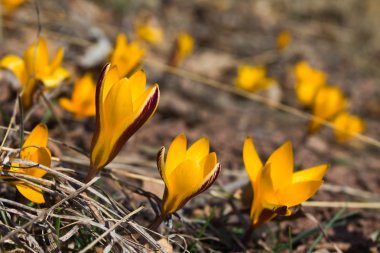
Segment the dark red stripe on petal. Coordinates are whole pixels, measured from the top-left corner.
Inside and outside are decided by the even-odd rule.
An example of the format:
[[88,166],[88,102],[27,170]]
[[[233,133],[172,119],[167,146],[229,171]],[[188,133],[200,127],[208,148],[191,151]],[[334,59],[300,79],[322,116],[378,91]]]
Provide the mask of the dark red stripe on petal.
[[113,160],[123,146],[134,133],[147,122],[148,119],[152,116],[156,109],[158,105],[160,94],[159,89],[160,88],[156,87],[155,91],[151,97],[148,100],[143,109],[141,113],[132,123],[122,134],[119,138],[115,144],[109,157],[106,164]]
[[91,153],[96,143],[99,136],[100,130],[100,109],[99,111],[100,105],[100,95],[101,89],[104,83],[105,76],[109,69],[111,65],[112,64],[108,63],[103,68],[99,77],[96,87],[96,96],[95,100],[96,108],[96,123],[94,132],[93,137],[91,143],[91,149],[90,147]]
[[164,181],[166,180],[164,180],[163,171],[164,161],[165,147],[161,147],[157,154],[156,161],[158,170],[161,177]]

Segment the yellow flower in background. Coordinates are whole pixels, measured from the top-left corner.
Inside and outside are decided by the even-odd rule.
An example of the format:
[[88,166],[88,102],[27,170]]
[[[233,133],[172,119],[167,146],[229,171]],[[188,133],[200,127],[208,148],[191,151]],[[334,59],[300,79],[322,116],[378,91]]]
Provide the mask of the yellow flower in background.
[[[51,155],[49,149],[47,149],[48,137],[48,130],[46,125],[41,123],[34,128],[24,143],[20,152],[20,159],[31,161],[49,167],[51,166]],[[12,177],[4,176],[0,176],[0,178],[11,184],[15,186],[20,193],[26,198],[31,201],[35,203],[46,203],[42,193],[42,190],[36,186],[32,185],[20,180],[18,180]],[[21,173],[39,178],[43,177],[46,173],[46,171],[35,167],[30,167],[29,165],[25,165],[17,163],[12,163],[8,171],[13,172]],[[6,170],[3,166],[0,170]]]
[[175,212],[188,202],[192,198],[209,188],[216,179],[221,169],[220,165],[217,161],[217,157],[215,152],[210,153],[209,148],[209,142],[207,138],[201,138],[193,144],[187,150],[187,140],[185,134],[180,134],[174,139],[169,148],[165,163],[164,158],[165,148],[162,147],[157,156],[157,164],[161,177],[165,184],[165,190],[163,200],[162,212],[161,216],[166,216]]
[[192,53],[194,46],[194,38],[189,34],[185,32],[181,32],[176,39],[175,44],[174,55],[172,61],[172,65],[176,66],[187,57]]
[[154,26],[149,24],[145,24],[137,23],[135,26],[135,30],[136,34],[139,39],[147,42],[153,44],[158,44],[163,41],[164,34],[161,28],[157,26]]
[[236,87],[243,89],[248,91],[255,92],[265,89],[275,84],[276,83],[273,78],[268,78],[266,72],[266,68],[263,66],[257,66],[243,65],[238,67],[237,79],[236,77],[235,82]]
[[296,79],[296,84],[295,89],[297,97],[300,103],[306,106],[310,107],[313,103],[313,101],[318,90],[322,87],[326,85],[326,81],[327,77],[324,72],[313,68],[305,61],[300,61],[302,62],[297,63],[295,67],[294,66],[294,71]]
[[121,78],[118,72],[118,67],[107,64],[102,72],[96,88],[96,125],[94,134],[92,139],[90,159],[91,163],[89,172],[87,176],[86,181],[90,180],[115,157],[126,142],[143,124],[149,120],[156,110],[159,102],[160,94],[158,84],[153,85],[146,89],[146,77],[145,72],[141,70],[136,72],[129,78]]
[[61,98],[59,101],[60,106],[70,112],[74,114],[76,118],[87,117],[95,115],[95,98],[96,86],[92,78],[92,74],[87,74],[82,77],[76,80],[74,86],[71,99],[65,98]]
[[291,211],[289,208],[300,204],[314,195],[317,191],[323,182],[322,178],[326,172],[328,167],[326,164],[295,172],[293,172],[294,163],[293,158],[293,154],[291,142],[287,142],[273,152],[267,161],[264,166],[255,148],[251,137],[247,137],[244,143],[243,152],[243,158],[244,164],[252,185],[254,196],[251,208],[250,214],[252,221],[254,227],[267,222],[278,215],[290,215]]
[[1,0],[1,4],[4,9],[4,13],[6,14],[10,14],[17,8],[25,2],[27,1],[25,0]]
[[314,102],[312,108],[313,116],[317,117],[318,119],[311,120],[309,124],[309,128],[308,129],[309,133],[315,133],[321,126],[320,120],[330,120],[336,115],[340,112],[344,110],[347,104],[347,101],[343,93],[339,87],[325,86],[319,89],[315,97]]
[[334,131],[334,135],[336,140],[340,142],[344,142],[349,140],[356,134],[362,133],[363,132],[365,128],[365,124],[362,119],[356,116],[350,114],[344,111],[340,113],[333,119],[332,123],[333,123],[335,128]]
[[278,34],[276,44],[277,42],[277,48],[280,50],[282,50],[289,46],[292,40],[292,37],[289,31],[282,31]]
[[145,52],[143,48],[140,47],[139,43],[135,41],[128,44],[127,38],[124,34],[120,33],[117,37],[116,43],[112,53],[111,52],[110,60],[111,64],[117,66],[121,76],[129,76],[136,67],[140,64]]
[[22,98],[24,106],[28,108],[32,105],[34,92],[36,91],[37,85],[36,81],[40,81],[43,84],[45,88],[50,89],[55,87],[70,76],[69,72],[60,66],[62,62],[64,53],[62,48],[59,48],[51,62],[49,62],[48,48],[45,40],[41,37],[36,45],[36,42],[29,46],[25,53],[23,58],[15,55],[8,55],[1,59],[0,63],[0,67],[11,71],[18,79],[23,89]]

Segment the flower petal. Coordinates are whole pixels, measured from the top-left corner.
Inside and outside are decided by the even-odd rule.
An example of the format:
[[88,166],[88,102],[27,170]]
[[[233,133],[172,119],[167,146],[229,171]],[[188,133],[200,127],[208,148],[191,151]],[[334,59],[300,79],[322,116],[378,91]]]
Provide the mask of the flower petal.
[[213,152],[207,155],[201,160],[200,165],[203,170],[204,177],[207,178],[211,172],[215,167],[215,166],[217,163],[217,157],[215,152]]
[[0,68],[3,68],[8,70],[12,72],[17,78],[22,86],[26,86],[28,76],[26,71],[25,64],[23,59],[15,55],[8,55],[1,59],[0,64]]
[[48,51],[46,42],[44,38],[40,37],[37,43],[35,43],[31,44],[25,52],[24,57],[24,59],[27,71],[32,77],[38,77],[45,74],[48,70]]
[[280,192],[279,193],[279,204],[282,205],[290,207],[298,205],[305,201],[311,197],[316,193],[323,182],[322,180],[315,180],[317,181],[312,181],[300,182],[293,184],[289,185],[286,189],[284,189]]
[[56,87],[66,79],[67,79],[70,77],[70,73],[65,69],[61,67],[56,68],[51,74],[47,75],[43,75],[45,76],[39,78],[46,88],[50,89]]
[[200,161],[206,156],[209,154],[209,142],[207,138],[203,137],[190,146],[186,153],[186,158],[189,159],[196,161]]
[[67,98],[60,98],[58,102],[61,107],[70,112],[76,114],[81,109],[77,107],[77,105],[72,102],[73,101]]
[[146,84],[146,76],[145,71],[141,70],[140,70],[135,73],[129,78],[129,82],[131,83],[132,101],[134,102],[135,101],[144,93]]
[[175,170],[169,175],[167,175],[167,181],[168,185],[166,185],[167,189],[167,197],[164,201],[163,206],[164,213],[173,213],[180,208],[189,200],[191,196],[201,188],[203,180],[203,172],[196,162],[192,160],[185,160],[175,168]]
[[[35,152],[31,154],[28,160],[32,161],[45,166],[50,167],[51,165],[51,155],[50,151],[46,148],[44,147],[40,147],[42,148],[38,148]],[[25,169],[25,174],[40,178],[44,176],[47,172],[45,170],[33,167],[34,168],[29,168]]]
[[187,141],[186,136],[183,134],[179,134],[172,142],[168,150],[167,158],[166,161],[166,165],[164,171],[163,171],[166,176],[166,177],[171,174],[178,165],[184,160],[185,160],[186,155]]
[[292,180],[292,184],[298,183],[301,182],[317,180],[322,180],[322,179],[326,172],[328,168],[328,165],[326,164],[322,164],[324,165],[321,165],[295,172],[293,175]]
[[272,153],[268,160],[265,164],[270,164],[271,170],[271,177],[273,184],[274,189],[277,190],[290,184],[292,180],[293,168],[294,164],[293,157],[292,144],[288,141]]
[[20,152],[20,156],[22,159],[26,159],[30,160],[30,158],[29,158],[38,148],[42,147],[46,147],[48,142],[48,130],[47,126],[43,123],[40,123],[34,128],[28,137],[25,141],[22,147],[24,149]]
[[161,147],[157,154],[156,158],[156,162],[159,173],[161,177],[165,184],[167,183],[166,178],[164,173],[165,165],[164,157],[165,153],[165,147]]
[[253,185],[255,181],[256,183],[257,175],[258,175],[260,170],[262,169],[263,165],[260,159],[254,146],[253,141],[251,137],[247,137],[244,142],[243,153],[243,159],[245,167],[251,182],[252,182]]
[[20,182],[15,183],[17,189],[24,197],[33,202],[39,204],[45,203],[45,200],[42,193],[42,190],[34,186],[27,184],[24,182],[18,181]]
[[59,48],[56,53],[50,65],[50,69],[49,73],[51,73],[55,71],[61,64],[64,56],[64,52],[63,48]]

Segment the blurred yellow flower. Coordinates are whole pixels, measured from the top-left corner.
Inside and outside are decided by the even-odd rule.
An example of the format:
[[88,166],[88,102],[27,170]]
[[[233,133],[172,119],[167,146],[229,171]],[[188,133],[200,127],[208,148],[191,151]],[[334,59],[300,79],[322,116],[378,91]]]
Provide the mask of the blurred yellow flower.
[[[48,137],[48,130],[46,125],[41,123],[34,128],[24,143],[20,152],[20,159],[31,161],[49,167],[51,166],[51,155],[49,149],[47,149]],[[15,186],[20,193],[26,198],[31,201],[35,203],[45,203],[45,200],[43,196],[42,191],[39,187],[35,186],[10,176],[0,176],[0,178],[9,183]],[[0,166],[0,170],[20,173],[32,176],[39,178],[43,177],[46,173],[46,171],[38,168],[13,162],[9,168],[9,169]]]
[[289,208],[300,204],[310,198],[316,193],[323,181],[322,179],[328,168],[326,164],[295,172],[293,172],[294,161],[293,160],[293,154],[291,142],[287,142],[273,152],[267,161],[264,166],[255,148],[251,137],[247,137],[244,143],[243,152],[243,158],[244,164],[252,185],[254,195],[250,213],[253,225],[256,226],[267,222],[278,215],[290,215],[291,211]]
[[237,77],[235,80],[235,86],[242,89],[252,92],[256,92],[267,88],[275,84],[276,83],[274,79],[270,78],[267,77],[266,70],[264,66],[257,66],[243,65],[238,67],[238,70]]
[[194,38],[189,34],[185,32],[181,32],[176,39],[175,44],[174,56],[172,60],[172,65],[176,66],[187,57],[192,53],[194,46]]
[[277,48],[280,50],[282,50],[289,46],[292,40],[292,37],[289,31],[282,31],[278,34],[277,39]]
[[148,24],[143,24],[139,23],[135,25],[135,30],[136,34],[139,39],[147,42],[153,44],[158,44],[163,40],[164,34],[161,28],[157,26],[155,26]]
[[145,72],[141,70],[136,72],[129,78],[121,78],[118,72],[118,67],[107,64],[102,72],[96,88],[96,126],[91,145],[90,163],[90,169],[87,176],[86,181],[91,180],[97,173],[101,169],[111,162],[126,142],[143,124],[149,120],[156,110],[159,102],[160,95],[158,83],[146,89],[146,77]]
[[128,44],[127,38],[124,34],[120,33],[117,37],[116,43],[113,52],[111,53],[110,60],[111,64],[117,66],[119,71],[120,76],[129,76],[138,66],[141,62],[142,58],[144,55],[144,49],[140,47],[139,43],[135,41]]
[[14,10],[25,2],[27,1],[25,0],[1,0],[1,4],[4,9],[4,13],[7,14],[9,14],[13,12]]
[[210,153],[209,148],[209,142],[207,138],[201,138],[193,144],[187,150],[187,140],[185,134],[180,134],[174,139],[169,148],[165,163],[164,158],[165,148],[162,147],[157,156],[157,164],[161,177],[165,184],[165,190],[163,200],[162,212],[161,216],[166,216],[175,212],[188,202],[192,198],[209,188],[216,179],[221,169],[220,165],[217,161],[217,157],[215,152]]
[[365,128],[365,124],[362,119],[356,116],[350,114],[344,111],[340,113],[333,119],[332,123],[333,123],[335,128],[334,131],[335,139],[340,142],[344,142],[349,140],[356,134],[358,134],[363,132]]
[[70,112],[74,114],[76,118],[87,117],[95,115],[95,96],[96,86],[92,78],[91,74],[87,74],[82,77],[76,80],[74,86],[71,99],[65,98],[61,98],[59,101],[60,106]]
[[313,116],[318,118],[310,121],[308,129],[309,133],[315,133],[321,126],[320,120],[330,120],[340,112],[344,110],[347,104],[347,101],[340,88],[331,86],[325,86],[319,89],[315,97],[312,108]]
[[294,71],[296,79],[296,84],[295,89],[297,97],[301,104],[310,107],[312,104],[316,94],[319,89],[326,84],[326,78],[327,80],[326,74],[322,71],[312,68],[306,61],[298,62],[294,68]]
[[26,51],[23,58],[15,55],[8,55],[0,60],[0,67],[11,71],[18,79],[23,89],[22,98],[23,104],[27,109],[33,104],[33,95],[37,88],[37,81],[39,81],[48,89],[55,87],[70,76],[69,72],[60,66],[64,55],[62,48],[59,48],[51,62],[49,60],[47,45],[45,40],[41,37],[36,45],[34,42]]

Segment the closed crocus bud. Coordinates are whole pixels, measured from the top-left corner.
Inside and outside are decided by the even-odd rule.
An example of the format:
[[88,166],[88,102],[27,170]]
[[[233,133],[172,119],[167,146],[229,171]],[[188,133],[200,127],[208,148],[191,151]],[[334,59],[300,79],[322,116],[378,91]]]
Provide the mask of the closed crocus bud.
[[217,161],[217,157],[215,153],[209,151],[209,143],[207,138],[202,138],[197,141],[187,149],[187,140],[185,134],[180,134],[174,139],[169,148],[166,160],[164,158],[165,148],[162,147],[157,156],[157,164],[161,177],[165,184],[165,188],[161,215],[151,227],[154,228],[158,226],[166,216],[175,212],[188,202],[192,198],[206,190],[213,184],[221,170],[221,166]]
[[[51,166],[51,155],[49,149],[47,148],[48,138],[48,130],[45,124],[41,123],[34,128],[24,143],[20,152],[20,159],[26,160],[49,167]],[[23,181],[7,176],[0,176],[0,179],[2,179],[6,182],[14,185],[21,194],[22,195],[29,200],[35,203],[45,203],[44,197],[40,188],[34,185],[29,184]],[[46,171],[32,166],[13,162],[7,171],[20,173],[39,178],[42,178],[46,173]],[[2,166],[0,170],[5,170]]]
[[326,172],[328,167],[326,164],[295,172],[292,171],[294,166],[292,146],[290,142],[287,142],[273,152],[265,164],[263,164],[257,153],[251,137],[247,137],[244,144],[243,151],[243,158],[245,167],[250,179],[253,188],[254,196],[252,203],[250,214],[252,221],[254,227],[269,221],[278,215],[291,215],[291,207],[298,205],[310,198],[315,194],[323,182],[322,179]]
[[97,174],[99,170],[105,167],[108,163],[112,161],[129,138],[143,125],[149,120],[156,110],[159,102],[160,94],[158,84],[146,88],[146,77],[145,72],[141,70],[136,72],[129,78],[120,78],[117,66],[112,66],[109,64],[104,67],[96,88],[96,126],[91,145],[90,163],[90,169],[87,176],[86,181],[90,180]]

